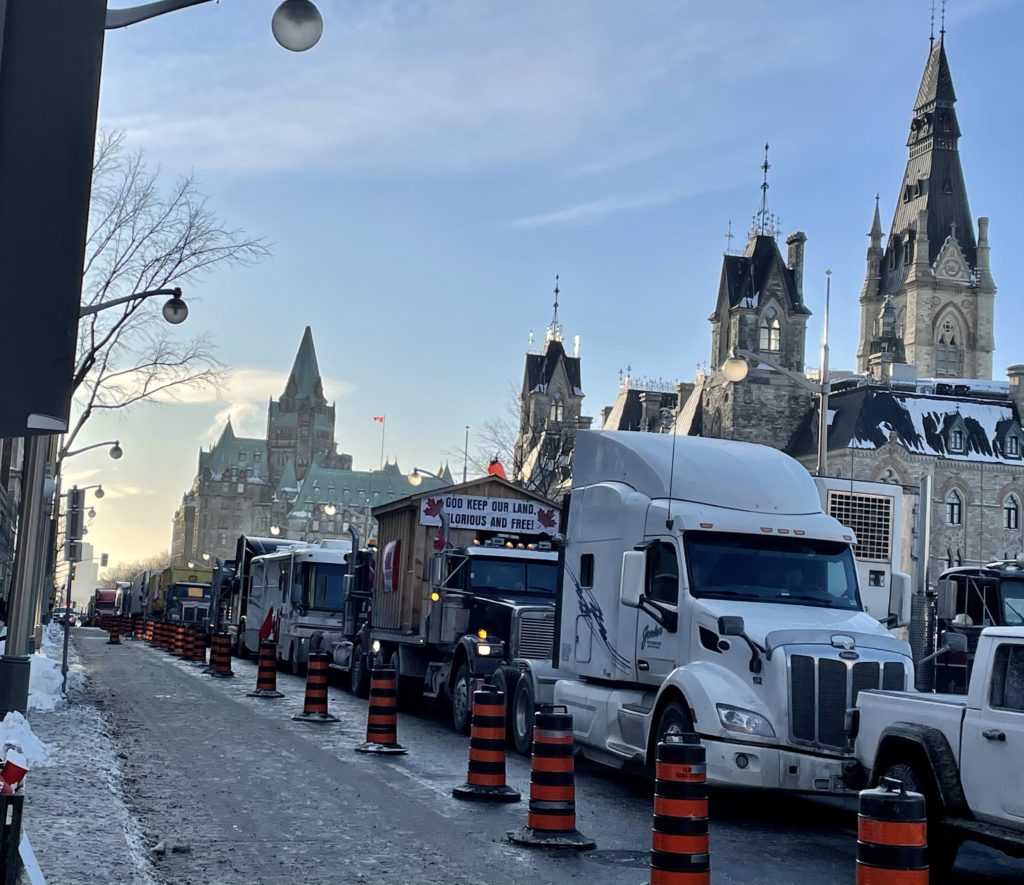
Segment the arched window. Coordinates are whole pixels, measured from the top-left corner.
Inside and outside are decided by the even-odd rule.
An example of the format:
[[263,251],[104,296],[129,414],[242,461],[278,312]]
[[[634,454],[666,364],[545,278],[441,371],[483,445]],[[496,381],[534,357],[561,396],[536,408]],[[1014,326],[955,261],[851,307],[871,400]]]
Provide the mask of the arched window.
[[946,523],[949,525],[958,526],[962,524],[962,500],[960,495],[956,490],[951,490],[947,495],[945,500],[946,512]]
[[765,312],[762,318],[759,333],[759,349],[763,351],[777,352],[781,351],[781,323],[774,308],[769,307]]
[[550,410],[550,421],[561,422],[563,419],[563,405],[560,399],[556,397],[551,403]]
[[935,371],[936,377],[958,377],[960,373],[960,337],[959,330],[953,320],[947,317],[940,325],[938,338],[935,349]]
[[1004,500],[1003,507],[1003,520],[1004,528],[1014,530],[1019,529],[1020,506],[1015,496],[1010,495]]

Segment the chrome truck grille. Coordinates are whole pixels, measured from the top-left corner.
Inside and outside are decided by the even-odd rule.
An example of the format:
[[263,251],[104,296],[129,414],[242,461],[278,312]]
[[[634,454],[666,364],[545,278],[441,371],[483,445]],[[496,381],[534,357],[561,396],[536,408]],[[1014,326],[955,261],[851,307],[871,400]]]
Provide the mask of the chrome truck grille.
[[551,659],[553,654],[554,624],[554,612],[534,611],[521,613],[518,624],[518,640],[516,648],[516,656],[529,659]]
[[868,689],[904,690],[906,677],[904,665],[898,662],[862,661],[849,666],[844,661],[794,653],[790,658],[790,688],[791,736],[794,742],[843,750],[849,748],[845,730],[845,713],[848,708],[853,707],[860,691]]

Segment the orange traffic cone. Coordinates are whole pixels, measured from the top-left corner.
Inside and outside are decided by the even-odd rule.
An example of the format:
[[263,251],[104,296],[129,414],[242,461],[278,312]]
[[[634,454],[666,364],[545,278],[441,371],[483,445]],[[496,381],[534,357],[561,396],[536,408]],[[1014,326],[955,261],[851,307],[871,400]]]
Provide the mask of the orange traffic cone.
[[695,734],[672,736],[656,747],[656,777],[650,873],[650,885],[711,885],[708,827],[708,814],[705,749]]
[[272,699],[284,697],[283,693],[277,690],[276,681],[276,641],[261,641],[259,657],[256,690],[247,694],[251,697],[266,698]]
[[397,674],[394,668],[374,668],[372,671],[368,712],[366,742],[355,747],[356,752],[385,755],[393,755],[406,754],[409,750],[397,743],[397,699],[398,689]]
[[520,793],[506,784],[505,756],[506,734],[504,692],[491,688],[474,691],[467,782],[452,789],[454,798],[482,801],[509,802],[521,801]]

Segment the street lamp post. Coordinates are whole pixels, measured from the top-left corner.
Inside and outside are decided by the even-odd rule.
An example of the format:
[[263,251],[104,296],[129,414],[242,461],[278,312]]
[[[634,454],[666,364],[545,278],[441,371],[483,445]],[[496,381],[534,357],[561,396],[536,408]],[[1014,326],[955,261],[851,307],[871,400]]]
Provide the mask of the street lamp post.
[[829,342],[828,344],[831,270],[826,270],[826,285],[823,340],[820,375],[818,382],[814,382],[802,374],[783,367],[761,353],[757,353],[734,347],[729,358],[724,361],[721,370],[728,383],[739,383],[745,379],[752,363],[764,364],[784,375],[795,384],[817,395],[819,403],[816,476],[825,476],[828,472],[828,454],[827,443],[828,421],[828,404],[830,392],[829,369]]
[[177,288],[163,288],[135,293],[90,305],[81,306],[79,313],[80,319],[119,305],[135,301],[140,302],[149,298],[166,295],[171,296],[162,309],[162,313],[165,320],[172,325],[182,324],[188,316],[188,307],[182,297],[182,289]]

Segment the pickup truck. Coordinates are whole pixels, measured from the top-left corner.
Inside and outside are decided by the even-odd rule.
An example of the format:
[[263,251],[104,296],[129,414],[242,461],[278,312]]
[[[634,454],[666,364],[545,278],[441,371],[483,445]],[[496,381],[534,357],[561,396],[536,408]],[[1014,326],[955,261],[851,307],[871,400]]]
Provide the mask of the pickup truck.
[[[1024,627],[994,627],[981,631],[966,695],[868,690],[862,691],[847,718],[847,733],[853,740],[863,782],[874,787],[883,777],[901,780],[907,789],[925,795],[928,817],[929,864],[936,880],[952,868],[962,842],[978,841],[1014,857],[1024,857],[1024,632]],[[963,637],[947,636],[948,650],[957,651],[952,641]]]

